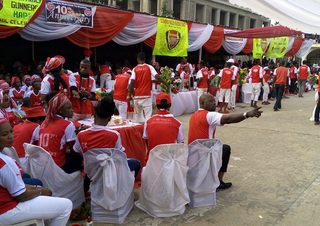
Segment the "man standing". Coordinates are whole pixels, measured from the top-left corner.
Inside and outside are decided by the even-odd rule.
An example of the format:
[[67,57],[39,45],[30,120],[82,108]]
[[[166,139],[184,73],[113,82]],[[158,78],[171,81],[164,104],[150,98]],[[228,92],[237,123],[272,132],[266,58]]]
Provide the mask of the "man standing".
[[[200,63],[200,69],[197,73],[196,77],[197,81],[198,93],[198,102],[200,97],[203,93],[209,92],[210,82],[210,76],[208,70],[207,70],[205,61],[201,60]],[[199,105],[198,106],[199,108]]]
[[175,118],[169,111],[171,106],[171,99],[169,94],[163,93],[159,93],[156,99],[156,104],[158,109],[158,113],[145,122],[144,129],[143,138],[147,141],[148,151],[145,160],[148,160],[149,153],[152,149],[158,145],[165,144],[176,143],[174,142],[180,143],[184,143],[184,131],[182,123]]
[[171,89],[170,85],[165,82],[161,76],[157,74],[156,70],[150,65],[145,63],[146,57],[144,53],[140,52],[137,57],[138,65],[132,70],[132,74],[130,80],[130,85],[129,89],[130,91],[129,100],[131,101],[134,96],[134,118],[137,123],[141,120],[141,115],[144,111],[145,119],[147,120],[151,118],[152,110],[152,101],[151,97],[152,81],[157,79],[157,80],[165,85],[169,90]]
[[273,108],[275,112],[276,111],[280,111],[278,110],[281,109],[281,100],[285,89],[285,85],[288,84],[288,80],[289,72],[288,68],[284,67],[285,63],[284,59],[283,61],[282,59],[279,64],[279,67],[275,69],[274,73],[273,84],[273,89],[275,86],[275,90],[277,97],[277,99]]
[[188,60],[184,57],[182,58],[181,59],[181,63],[176,66],[176,74],[177,72],[176,76],[180,75],[184,70],[184,67],[188,67],[190,72],[193,73],[193,69],[191,64],[186,61]]
[[290,69],[290,93],[291,95],[295,95],[296,94],[296,90],[297,74],[297,62],[293,62],[293,66]]
[[109,61],[106,61],[104,65],[100,65],[99,67],[100,75],[100,87],[103,88],[107,87],[106,88],[110,89],[113,87],[109,87],[108,83],[112,78],[113,74],[111,66]]
[[[214,112],[216,108],[215,99],[213,95],[209,94],[203,94],[200,98],[200,109],[192,115],[190,119],[189,124],[188,144],[189,144],[198,139],[213,139],[214,137],[216,126],[221,126],[225,124],[237,123],[242,121],[250,117],[257,117],[257,118],[261,116],[262,111],[259,111],[260,108],[257,108],[248,112],[241,114],[224,115],[219,113]],[[223,180],[224,173],[227,172],[227,168],[231,152],[230,145],[223,145],[222,161],[222,165],[218,174],[220,185],[217,189],[226,189],[232,186],[232,183],[224,183]]]
[[306,65],[307,61],[305,59],[303,62],[303,65],[300,66],[297,72],[298,75],[299,73],[299,97],[303,98],[303,94],[305,87],[305,85],[307,81],[307,79],[310,74],[310,70],[309,66]]
[[233,84],[231,90],[229,105],[229,109],[235,110],[236,96],[237,89],[238,85],[238,80],[239,66],[239,62],[237,61],[235,61],[234,65],[231,66],[231,69],[234,73],[234,77],[235,77],[233,81]]
[[263,105],[267,105],[271,103],[268,101],[268,97],[270,89],[269,90],[270,86],[269,83],[270,77],[274,70],[274,62],[272,61],[271,60],[268,64],[268,66],[264,67],[263,82],[264,82],[263,89],[263,99],[262,103]]
[[262,85],[263,87],[263,70],[261,66],[260,65],[260,60],[256,60],[255,64],[256,65],[252,67],[249,73],[249,77],[252,77],[252,90],[251,103],[251,107],[257,108],[257,103],[261,90]]

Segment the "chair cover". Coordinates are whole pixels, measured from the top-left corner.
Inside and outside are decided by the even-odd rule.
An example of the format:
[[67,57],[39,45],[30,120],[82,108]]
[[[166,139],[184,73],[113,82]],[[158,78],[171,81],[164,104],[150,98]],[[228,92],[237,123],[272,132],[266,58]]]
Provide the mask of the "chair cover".
[[196,140],[189,144],[189,154],[187,166],[190,168],[187,175],[187,184],[189,192],[190,198],[190,202],[189,204],[192,208],[197,207],[207,206],[216,204],[216,189],[220,184],[218,173],[221,167],[222,163],[222,147],[223,145],[219,139],[203,139],[199,140]]
[[84,155],[84,159],[85,171],[87,175],[92,181],[90,186],[91,196],[91,209],[94,222],[109,223],[115,223],[119,224],[123,223],[125,219],[133,207],[134,195],[134,183],[135,179],[128,166],[126,154],[119,150],[111,148],[112,149],[104,148],[100,148],[96,149],[89,149]]
[[251,102],[252,88],[251,84],[247,83],[245,84],[243,84],[241,90],[242,97],[243,103],[249,103]]
[[52,196],[57,197],[62,197],[70,199],[73,203],[73,209],[80,208],[81,204],[85,201],[83,185],[83,178],[81,172],[77,171],[71,174],[65,173],[60,167],[56,165],[52,158],[50,154],[41,147],[26,143],[23,144],[26,154],[27,173],[32,177],[39,179],[43,182],[43,186],[46,187],[52,191]]
[[150,151],[149,159],[142,172],[141,179],[142,185],[140,189],[140,199],[135,203],[138,208],[144,211],[153,217],[169,217],[179,215],[184,213],[186,207],[184,206],[190,201],[186,183],[186,179],[188,168],[186,165],[188,156],[188,148],[186,144],[166,144],[162,145],[158,145]]
[[18,156],[16,151],[14,147],[5,147],[2,152],[4,154],[11,157],[13,159],[19,164],[24,172],[26,172],[26,166],[24,162],[23,164],[20,160],[19,156]]

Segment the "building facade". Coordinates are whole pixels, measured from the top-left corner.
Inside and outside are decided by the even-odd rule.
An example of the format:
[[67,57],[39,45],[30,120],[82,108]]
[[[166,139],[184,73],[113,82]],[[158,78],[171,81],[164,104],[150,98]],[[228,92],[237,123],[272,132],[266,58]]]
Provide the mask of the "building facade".
[[139,12],[144,12],[156,15],[162,15],[163,10],[163,6],[165,6],[166,11],[174,17],[174,18],[179,19],[193,21],[202,23],[206,23],[240,29],[246,29],[265,26],[270,26],[270,20],[264,16],[254,13],[250,10],[236,5],[231,4],[228,0],[116,0],[109,0],[108,4],[119,7],[123,9],[127,9]]

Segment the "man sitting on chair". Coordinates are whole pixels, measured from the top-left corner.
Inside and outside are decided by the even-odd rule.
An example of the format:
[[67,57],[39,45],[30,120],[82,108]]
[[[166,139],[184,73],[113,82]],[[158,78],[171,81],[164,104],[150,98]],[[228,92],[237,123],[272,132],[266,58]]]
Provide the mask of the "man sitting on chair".
[[163,93],[159,93],[156,99],[156,104],[158,109],[158,113],[145,122],[144,129],[143,138],[146,140],[148,148],[148,152],[145,159],[147,162],[150,151],[151,150],[158,145],[165,144],[176,143],[174,142],[180,143],[184,143],[184,131],[182,123],[175,118],[172,114],[170,114],[169,110],[171,106],[171,99],[169,94]]
[[[256,108],[253,110],[242,114],[238,114],[226,115],[214,112],[216,108],[215,99],[213,95],[209,94],[204,94],[199,98],[200,105],[200,109],[192,115],[190,119],[189,124],[188,144],[189,144],[198,139],[210,139],[214,138],[216,126],[221,126],[225,124],[237,123],[242,121],[250,117],[260,117],[262,112],[258,110],[261,108]],[[224,173],[227,172],[227,168],[231,152],[231,149],[229,145],[223,144],[222,165],[218,174],[220,185],[217,189],[226,189],[232,186],[232,183],[224,183],[223,180]]]

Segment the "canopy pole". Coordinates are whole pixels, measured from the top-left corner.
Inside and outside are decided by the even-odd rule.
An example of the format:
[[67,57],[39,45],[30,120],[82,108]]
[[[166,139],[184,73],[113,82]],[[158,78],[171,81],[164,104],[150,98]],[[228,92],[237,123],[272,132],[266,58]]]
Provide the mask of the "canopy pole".
[[34,45],[34,41],[32,41],[32,59],[34,62],[35,58]]
[[[156,62],[156,55],[152,55],[152,62]],[[152,47],[152,51],[153,53],[153,49]]]
[[199,50],[199,63],[202,59],[202,46]]
[[236,60],[236,54],[233,54],[233,58],[235,62]]

